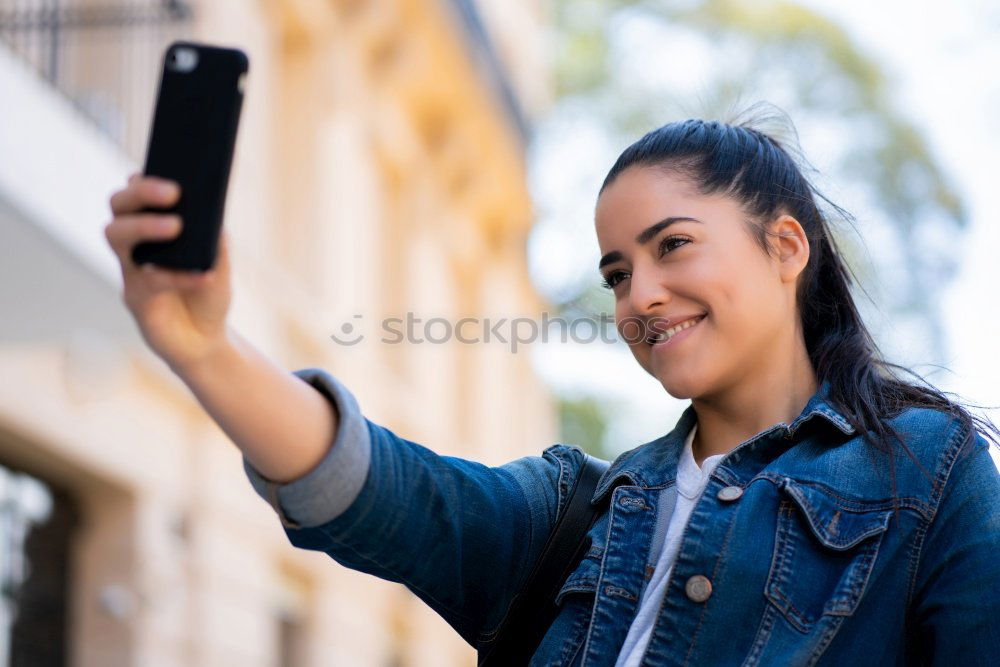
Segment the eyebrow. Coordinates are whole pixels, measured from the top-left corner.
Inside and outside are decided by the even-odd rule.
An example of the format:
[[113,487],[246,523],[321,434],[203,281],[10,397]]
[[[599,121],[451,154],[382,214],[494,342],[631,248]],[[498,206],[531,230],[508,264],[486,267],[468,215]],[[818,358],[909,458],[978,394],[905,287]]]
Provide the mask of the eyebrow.
[[[701,223],[702,221],[686,216],[671,216],[651,225],[642,231],[637,235],[635,240],[638,245],[643,245],[647,243],[657,235],[661,231],[672,224],[683,221],[691,221]],[[598,269],[602,268],[606,265],[623,259],[623,254],[619,251],[611,251],[603,256],[599,262]]]

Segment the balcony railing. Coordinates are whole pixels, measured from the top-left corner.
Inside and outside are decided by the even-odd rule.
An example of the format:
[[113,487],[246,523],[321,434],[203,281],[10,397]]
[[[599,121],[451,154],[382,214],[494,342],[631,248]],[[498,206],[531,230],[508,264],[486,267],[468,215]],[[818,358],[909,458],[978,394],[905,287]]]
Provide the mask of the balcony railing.
[[114,2],[107,0],[0,0],[0,48],[5,47],[25,61],[72,103],[74,107],[136,160],[140,160],[144,151],[163,50],[172,40],[187,37],[193,20],[193,7],[183,0],[137,0]]

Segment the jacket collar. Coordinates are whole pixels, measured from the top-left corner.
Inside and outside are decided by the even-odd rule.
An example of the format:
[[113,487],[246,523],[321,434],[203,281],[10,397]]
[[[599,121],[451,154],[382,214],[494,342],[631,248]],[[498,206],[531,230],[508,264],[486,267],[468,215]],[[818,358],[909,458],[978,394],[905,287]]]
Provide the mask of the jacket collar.
[[[612,489],[619,478],[626,478],[631,484],[648,487],[661,486],[675,478],[679,457],[686,438],[698,418],[692,402],[684,410],[673,430],[659,438],[623,453],[612,463],[602,476],[592,498],[593,503],[599,502]],[[837,410],[829,400],[830,381],[824,380],[798,416],[788,425],[782,422],[758,434],[728,453],[727,458],[734,450],[754,446],[767,434],[779,428],[786,428],[792,437],[806,423],[817,417],[824,419],[846,435],[854,434],[855,430],[843,413]]]

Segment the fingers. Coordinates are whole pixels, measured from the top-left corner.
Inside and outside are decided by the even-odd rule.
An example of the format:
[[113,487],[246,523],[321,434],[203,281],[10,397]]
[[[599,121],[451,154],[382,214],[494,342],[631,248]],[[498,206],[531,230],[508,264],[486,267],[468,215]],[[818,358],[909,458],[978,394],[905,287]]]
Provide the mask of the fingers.
[[200,288],[219,280],[228,278],[229,263],[226,231],[222,229],[216,264],[211,270],[203,272],[171,269],[149,264],[137,267],[131,257],[133,246],[142,241],[160,241],[172,239],[180,234],[183,222],[179,215],[141,211],[148,208],[166,208],[176,203],[180,196],[180,187],[175,181],[133,173],[128,178],[128,186],[110,196],[110,205],[115,217],[104,228],[107,241],[120,261],[127,295],[146,295],[163,290],[184,290]]
[[122,263],[123,267],[131,266],[131,249],[138,242],[144,240],[166,240],[174,237],[181,232],[182,222],[180,216],[150,213],[145,214],[136,214],[120,215],[105,226],[105,235],[108,242]]
[[145,283],[146,288],[155,292],[163,290],[186,290],[198,288],[208,283],[212,277],[210,272],[176,270],[159,267],[152,264],[145,264],[140,267],[139,272]]
[[127,187],[114,193],[111,197],[109,203],[114,216],[136,212],[146,207],[159,207],[163,208],[171,206],[179,200],[180,194],[180,186],[174,181],[152,177],[147,177],[140,174],[134,174],[129,178]]

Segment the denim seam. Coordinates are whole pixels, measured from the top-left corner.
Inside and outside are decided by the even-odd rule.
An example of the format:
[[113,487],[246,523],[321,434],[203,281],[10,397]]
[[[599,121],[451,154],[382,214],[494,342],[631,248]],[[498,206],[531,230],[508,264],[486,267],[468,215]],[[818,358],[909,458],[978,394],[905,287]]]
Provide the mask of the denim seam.
[[936,517],[939,506],[944,492],[944,488],[951,475],[951,471],[958,457],[960,446],[960,441],[956,444],[958,434],[961,429],[961,425],[957,425],[953,430],[948,439],[948,445],[946,449],[945,455],[938,473],[935,478],[934,489],[932,490],[933,506],[933,513],[929,521],[933,522]]
[[[358,551],[356,547],[343,539],[353,528],[364,523],[375,507],[370,501],[366,506],[359,508],[358,515],[350,524],[339,528],[335,533],[329,528],[329,524],[336,520],[336,518],[324,524],[306,529],[307,530],[317,530],[333,543],[348,550],[365,562],[384,569],[402,582],[405,578],[398,571],[372,559]],[[424,595],[430,600],[457,619],[461,619],[471,626],[475,624],[475,620],[463,613],[457,611],[450,605],[443,602],[418,585],[405,584]],[[372,474],[371,466],[367,474]]]
[[561,588],[559,592],[560,596],[573,592],[592,592],[596,591],[596,587],[598,582],[598,578],[585,577],[587,578],[580,578],[572,585]]
[[832,617],[825,623],[825,627],[807,661],[805,667],[815,665],[826,650],[843,623],[845,616]]
[[[726,550],[730,542],[736,526],[735,513],[732,513],[730,517],[729,526],[712,571],[711,577],[711,581],[717,581],[717,577],[720,566],[725,559]],[[708,607],[711,596],[707,600],[703,602],[698,624],[692,635],[686,656],[683,664],[687,665],[694,650],[700,630],[703,625],[708,612]]]
[[637,602],[638,598],[634,593],[622,587],[610,584],[609,584],[604,587],[604,592],[609,596],[617,596],[633,602]]
[[757,434],[750,439],[738,445],[725,455],[724,459],[719,461],[719,465],[728,464],[736,464],[744,454],[752,450],[754,446],[763,439],[770,436],[773,432],[789,427],[779,424]]
[[[679,537],[679,541],[678,550],[674,558],[674,565],[669,568],[666,577],[664,585],[665,592],[660,602],[656,613],[653,619],[658,619],[663,613],[667,606],[667,603],[671,588],[678,578],[676,563],[680,556],[681,548],[689,534],[690,527],[690,523],[696,508],[692,508],[692,512],[686,521]],[[642,655],[641,660],[645,661],[650,651],[653,641],[656,636],[656,628],[657,624],[654,620],[654,626],[651,632],[650,639]]]
[[[462,613],[455,611],[451,606],[440,601],[436,596],[432,595],[421,587],[411,584],[405,584],[405,585],[422,594],[446,611],[455,618],[467,622],[470,626],[474,624],[474,619]],[[357,551],[355,547],[331,537],[331,541],[350,551],[363,561],[384,569],[391,574],[399,579],[400,583],[406,580],[396,570],[374,560]]]
[[[551,452],[559,465],[560,470],[557,482],[557,517],[561,507],[561,485],[566,468],[563,459],[563,453],[557,449],[558,445],[545,450]],[[529,508],[528,516],[529,526],[529,540],[528,553],[530,553],[534,543],[534,518],[530,510],[530,504],[526,492],[517,476],[511,475],[525,502],[525,506]],[[494,641],[497,634],[510,613],[512,605],[508,604],[507,608],[495,626],[488,631],[479,633],[478,642],[483,643]],[[519,581],[523,580],[524,573],[527,566],[527,562],[522,561],[518,576]]]
[[909,551],[908,584],[905,604],[905,608],[909,609],[911,605],[916,586],[916,581],[925,537],[929,531],[930,525],[930,521],[923,521],[916,529]]
[[[558,607],[561,603],[563,598],[570,593],[596,593],[598,581],[597,577],[588,575],[584,576],[582,575],[570,581],[574,573],[580,568],[578,567],[568,575],[562,586],[559,590],[554,601]],[[588,559],[600,562],[603,555],[597,557],[593,557],[589,554],[581,561],[581,565]]]
[[[331,528],[330,524],[341,520],[347,516],[346,512],[320,525],[306,528],[303,530],[318,530],[334,543],[349,546],[344,540],[353,529],[364,523],[373,510],[374,505],[371,499],[364,498],[360,492],[349,510],[354,508],[354,504],[361,502],[357,509],[358,516],[348,524],[335,530]],[[362,486],[362,492],[374,470],[371,465],[366,474],[366,478]]]
[[[925,522],[923,531],[918,534],[919,544],[917,548],[916,557],[912,565],[912,573],[907,595],[907,608],[909,606],[916,587],[916,582],[922,560],[926,534],[930,532],[936,518],[944,492],[944,486],[951,477],[952,470],[958,457],[959,446],[954,443],[956,433],[961,430],[960,425],[955,427],[949,438],[949,445],[946,450],[944,458],[941,465],[941,469],[935,479],[935,484],[931,494],[934,498],[933,515]],[[945,480],[938,488],[938,480],[944,475]]]
[[[511,474],[516,486],[520,492],[525,505],[529,511],[527,512],[529,525],[528,536],[528,543],[527,552],[532,554],[532,550],[535,540],[535,522],[530,509],[530,502],[522,485],[515,475]],[[483,635],[489,639],[483,641],[489,641],[495,639],[497,633],[510,612],[513,601],[513,595],[499,622],[489,631]],[[523,581],[527,564],[526,559],[522,559],[517,574],[517,581]],[[519,591],[515,590],[514,592],[515,596]]]
[[557,516],[562,512],[564,501],[564,485],[566,485],[568,490],[567,470],[566,465],[561,454],[557,454],[553,452],[556,458],[560,468],[559,475],[557,482]]
[[[783,509],[779,509],[778,530],[775,546],[775,555],[772,560],[772,573],[777,559],[780,575],[769,574],[765,587],[766,596],[778,598],[787,606],[791,616],[783,611],[783,615],[801,632],[809,632],[825,617],[846,618],[854,613],[863,596],[879,553],[884,537],[884,531],[868,536],[881,535],[869,545],[863,545],[855,558],[846,566],[845,571],[851,570],[852,579],[848,581],[847,598],[844,603],[850,610],[828,609],[830,600],[826,601],[820,614],[815,618],[798,609],[787,595],[781,590],[787,571],[787,565],[785,556],[787,536],[794,528],[790,525],[793,521],[795,505],[783,499],[781,507],[788,506],[791,511],[787,512]],[[780,547],[782,553],[779,558],[777,551]]]
[[[891,509],[895,507],[892,500],[878,502],[860,501],[844,497],[823,483],[811,481],[804,481],[793,478],[789,478],[801,485],[812,487],[837,499],[844,505],[843,509],[850,511],[854,510],[864,512]],[[931,508],[917,497],[908,496],[898,498],[900,508],[913,510],[925,518],[931,516]],[[780,484],[786,477],[772,472],[762,472],[747,482],[747,486],[757,479],[766,479],[776,484]]]
[[[864,533],[857,537],[851,542],[843,546],[839,543],[835,544],[824,536],[817,535],[818,540],[830,548],[841,550],[849,550],[865,539],[879,533],[884,533],[888,528],[889,513],[888,508],[884,510],[873,510],[864,513],[873,514],[877,512],[882,515],[881,524],[874,524],[870,527],[865,529]],[[786,486],[783,490],[791,496],[795,503],[805,516],[813,534],[825,532],[819,528],[822,524],[818,515],[814,513],[813,509],[807,498],[802,500],[795,494],[790,492]]]
[[853,580],[847,582],[853,587],[849,591],[851,595],[847,602],[850,611],[845,611],[838,609],[828,609],[829,600],[824,605],[821,616],[830,616],[845,617],[853,615],[862,599],[884,539],[884,532],[879,538],[871,540],[870,544],[863,545],[855,559],[854,570],[851,574]]
[[[255,492],[262,497],[275,512],[284,528],[294,529],[315,528],[342,515],[360,495],[370,465],[372,442],[370,424],[361,412],[355,397],[340,381],[323,370],[309,367],[291,372],[321,395],[337,416],[338,426],[321,459],[308,471],[296,478],[285,482],[276,482],[266,477],[243,455],[243,468]],[[338,488],[332,498],[323,495],[322,488]],[[331,481],[339,482],[333,487]]]
[[[352,545],[331,536],[330,540],[342,547],[349,550],[362,560],[373,565],[383,568],[401,581],[405,580],[395,568],[390,568],[368,557],[361,553]],[[413,585],[414,589],[426,595],[429,599],[437,604],[454,616],[462,619],[471,623],[474,619],[462,613],[455,610],[449,605],[444,603],[435,596],[424,590],[422,587]]]
[[[594,625],[596,618],[596,611],[598,607],[600,599],[600,589],[599,584],[604,579],[605,566],[608,559],[606,553],[601,562],[595,594],[594,603],[592,607],[585,640],[583,648],[583,656],[580,667],[586,667],[587,654],[593,633]],[[612,492],[612,499],[609,504],[607,525],[605,539],[605,544],[610,546],[611,542],[610,537],[615,518],[615,508],[617,504],[614,501],[613,494],[623,487],[619,486],[614,488]]]
[[[581,612],[576,618],[568,639],[564,644],[561,652],[560,650],[559,664],[570,665],[575,658],[579,654],[582,644],[580,641],[581,635],[586,629],[587,614]],[[572,654],[567,655],[572,648]],[[596,599],[596,590],[595,592],[595,601]]]
[[816,622],[810,621],[806,614],[798,609],[793,603],[782,591],[782,585],[787,577],[788,569],[786,545],[790,529],[787,525],[794,515],[795,505],[790,501],[783,499],[780,503],[774,554],[772,558],[772,567],[765,585],[765,594],[772,599],[776,597],[791,611],[791,615],[784,609],[779,608],[783,616],[791,622],[799,632],[807,633]]
[[[513,605],[514,597],[520,591],[515,591],[508,603],[506,608],[498,621],[493,627],[486,631],[479,631],[477,639],[477,643],[487,643],[495,640],[497,634],[510,613]],[[527,563],[522,562],[521,567],[518,572],[518,581],[523,573]],[[529,528],[529,553],[530,553],[531,536],[532,528]],[[530,512],[529,513],[529,524],[531,523]]]
[[762,653],[764,648],[770,639],[774,623],[778,614],[780,613],[774,605],[768,602],[765,607],[753,644],[741,667],[752,667],[759,663],[759,658]]

